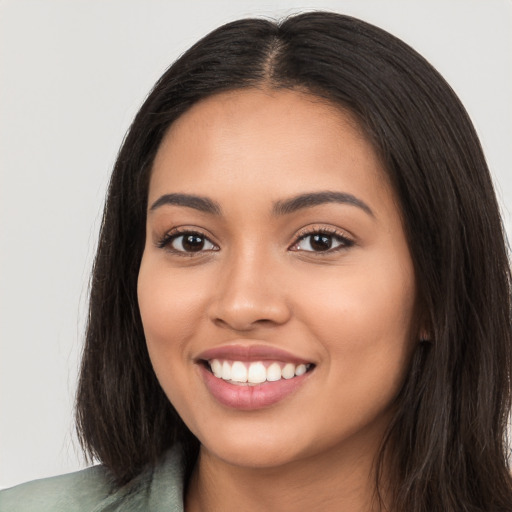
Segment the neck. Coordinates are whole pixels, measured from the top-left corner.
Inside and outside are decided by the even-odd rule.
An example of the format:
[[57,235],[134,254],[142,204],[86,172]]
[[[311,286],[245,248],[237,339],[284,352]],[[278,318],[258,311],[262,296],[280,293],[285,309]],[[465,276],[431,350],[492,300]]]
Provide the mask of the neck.
[[186,512],[232,512],[242,510],[249,512],[265,510],[269,512],[294,512],[298,510],[321,510],[325,512],[376,512],[380,510],[376,497],[375,488],[374,462],[378,447],[366,445],[363,450],[358,450],[354,443],[348,443],[344,446],[337,447],[324,453],[294,461],[278,467],[245,467],[231,464],[221,459],[202,446],[196,468],[189,484],[186,500]]

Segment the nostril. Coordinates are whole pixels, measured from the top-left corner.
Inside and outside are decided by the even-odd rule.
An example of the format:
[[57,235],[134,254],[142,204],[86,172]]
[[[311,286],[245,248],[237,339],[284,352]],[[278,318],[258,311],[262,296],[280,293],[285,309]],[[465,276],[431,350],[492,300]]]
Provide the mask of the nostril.
[[265,318],[257,319],[249,318],[245,315],[234,315],[231,317],[218,317],[213,319],[214,324],[219,327],[230,329],[237,332],[250,332],[258,328],[265,328],[280,325],[287,320]]
[[213,298],[208,310],[208,316],[218,327],[227,328],[241,332],[250,331],[258,327],[268,327],[285,324],[291,317],[291,309],[283,294],[283,290],[277,290],[273,287],[267,287],[262,282],[259,288],[238,286],[234,289],[218,290],[218,295]]

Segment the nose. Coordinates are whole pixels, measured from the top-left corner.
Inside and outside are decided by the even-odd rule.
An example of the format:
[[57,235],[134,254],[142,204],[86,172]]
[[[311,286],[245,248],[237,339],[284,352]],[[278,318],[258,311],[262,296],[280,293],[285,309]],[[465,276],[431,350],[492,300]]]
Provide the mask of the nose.
[[254,255],[241,255],[226,262],[219,276],[215,293],[210,306],[209,316],[212,321],[219,326],[231,329],[235,331],[251,331],[259,327],[267,327],[281,325],[287,322],[291,316],[291,309],[286,296],[286,289],[282,280],[278,276],[283,273],[267,258]]

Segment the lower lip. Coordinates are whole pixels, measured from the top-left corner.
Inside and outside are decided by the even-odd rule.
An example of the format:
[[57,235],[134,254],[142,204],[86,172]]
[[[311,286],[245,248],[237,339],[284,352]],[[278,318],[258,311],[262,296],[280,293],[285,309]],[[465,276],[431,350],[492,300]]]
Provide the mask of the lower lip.
[[277,403],[296,392],[309,376],[310,372],[288,379],[281,379],[277,381],[251,385],[237,385],[216,377],[204,366],[200,364],[200,370],[207,388],[216,400],[227,407],[244,410],[254,410],[268,407]]

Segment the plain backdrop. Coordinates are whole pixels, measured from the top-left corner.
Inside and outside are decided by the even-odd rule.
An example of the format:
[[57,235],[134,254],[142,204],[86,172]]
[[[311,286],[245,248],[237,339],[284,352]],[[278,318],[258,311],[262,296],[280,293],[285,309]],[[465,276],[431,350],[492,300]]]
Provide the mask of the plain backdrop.
[[280,17],[305,9],[327,9],[357,16],[394,33],[418,50],[445,76],[465,104],[477,128],[496,183],[507,231],[511,232],[512,178],[512,2],[504,0],[416,0],[290,1],[223,0],[211,1],[130,0],[0,0],[0,439],[0,487],[84,467],[73,431],[72,410],[87,300],[88,278],[94,253],[106,184],[119,146],[131,120],[153,83],[170,63],[200,37],[217,26],[237,18],[251,16]]

